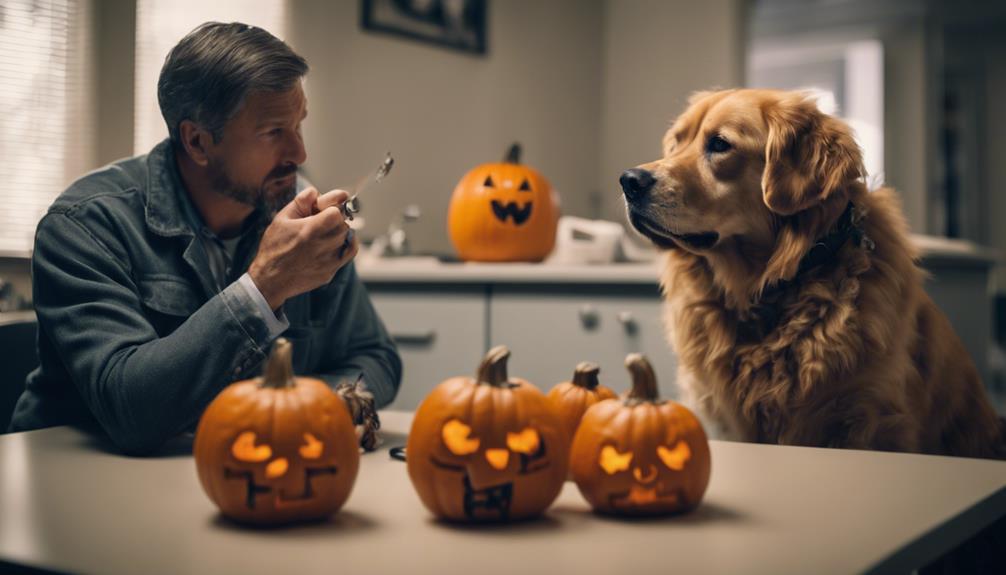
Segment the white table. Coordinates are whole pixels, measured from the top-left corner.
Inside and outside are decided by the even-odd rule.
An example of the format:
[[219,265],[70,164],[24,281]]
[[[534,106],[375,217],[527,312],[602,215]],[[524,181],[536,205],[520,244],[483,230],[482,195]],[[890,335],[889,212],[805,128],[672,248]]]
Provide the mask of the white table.
[[[14,565],[83,573],[195,573],[234,574],[380,573],[439,574],[467,572],[479,575],[541,573],[816,573],[905,572],[931,561],[1006,513],[1006,462],[900,454],[712,442],[712,481],[702,506],[690,515],[646,521],[624,521],[593,515],[573,484],[568,484],[544,519],[524,524],[466,529],[434,522],[415,495],[402,462],[391,460],[386,449],[364,456],[355,489],[344,509],[329,522],[274,530],[242,529],[221,518],[198,484],[188,440],[171,444],[169,454],[152,458],[129,458],[106,451],[100,442],[69,427],[0,436],[0,572]],[[385,446],[403,444],[411,414],[384,411]]]

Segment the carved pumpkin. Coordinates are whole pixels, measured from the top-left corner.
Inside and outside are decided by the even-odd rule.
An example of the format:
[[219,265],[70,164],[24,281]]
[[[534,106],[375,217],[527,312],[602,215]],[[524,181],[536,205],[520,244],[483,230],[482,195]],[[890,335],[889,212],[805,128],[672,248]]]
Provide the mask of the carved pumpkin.
[[322,381],[292,376],[291,343],[281,338],[275,344],[262,378],[234,383],[222,391],[207,408],[198,425],[194,446],[195,461],[202,488],[224,515],[237,521],[255,524],[277,524],[323,518],[337,511],[346,501],[353,487],[359,466],[359,449],[351,417],[341,398]]
[[416,412],[407,443],[407,465],[409,476],[423,504],[437,517],[457,522],[495,522],[528,518],[541,514],[559,494],[568,470],[568,439],[557,416],[543,393],[526,380],[508,377],[506,365],[510,350],[501,345],[488,351],[475,377],[455,377],[442,382],[425,399]]
[[596,512],[620,515],[658,515],[689,511],[699,504],[708,485],[711,469],[710,452],[707,437],[700,423],[693,413],[678,403],[658,399],[655,374],[648,361],[641,354],[630,354],[625,361],[633,379],[632,389],[625,398],[601,401],[586,411],[575,435],[571,450],[571,474],[580,491]]
[[583,362],[577,365],[572,380],[560,383],[551,389],[547,396],[552,403],[563,422],[568,435],[572,439],[583,415],[589,407],[602,400],[616,398],[616,394],[608,388],[599,384],[598,376],[599,366],[591,362]]
[[538,171],[519,163],[520,147],[514,143],[503,163],[493,163],[480,165],[469,171],[460,181],[453,192],[448,215],[448,229],[451,241],[462,260],[489,262],[541,261],[552,251],[555,241],[559,210],[550,184]]

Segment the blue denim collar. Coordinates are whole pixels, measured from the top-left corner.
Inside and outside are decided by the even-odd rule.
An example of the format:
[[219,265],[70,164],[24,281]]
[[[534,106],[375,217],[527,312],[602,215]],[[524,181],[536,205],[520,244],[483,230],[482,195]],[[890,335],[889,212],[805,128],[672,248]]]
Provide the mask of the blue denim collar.
[[[168,237],[177,236],[195,236],[197,232],[210,237],[216,237],[206,226],[204,220],[189,197],[182,181],[175,158],[175,151],[169,139],[165,139],[152,149],[147,158],[148,174],[145,216],[148,227],[157,234]],[[242,230],[242,235],[253,229],[260,231],[267,225],[270,218],[256,210],[249,218]]]
[[177,236],[194,236],[193,226],[185,212],[186,208],[193,209],[185,191],[175,160],[174,150],[169,138],[165,139],[152,149],[147,158],[148,175],[145,214],[146,223],[153,232],[166,237]]

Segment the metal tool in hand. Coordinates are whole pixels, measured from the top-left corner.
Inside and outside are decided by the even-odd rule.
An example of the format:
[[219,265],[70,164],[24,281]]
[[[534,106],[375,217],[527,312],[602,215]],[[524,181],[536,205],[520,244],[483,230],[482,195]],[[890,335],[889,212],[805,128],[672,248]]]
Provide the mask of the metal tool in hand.
[[345,218],[350,221],[354,220],[354,215],[360,211],[357,201],[359,194],[371,185],[379,183],[387,176],[394,164],[394,160],[389,151],[380,165],[373,171],[364,176],[349,190],[350,197],[340,208]]

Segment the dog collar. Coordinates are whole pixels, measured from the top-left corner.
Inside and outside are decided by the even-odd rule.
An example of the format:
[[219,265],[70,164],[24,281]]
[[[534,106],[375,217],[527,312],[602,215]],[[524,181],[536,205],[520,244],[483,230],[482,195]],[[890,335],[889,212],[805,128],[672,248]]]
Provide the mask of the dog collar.
[[758,341],[776,327],[780,318],[781,310],[780,304],[786,291],[793,285],[808,271],[831,261],[839,251],[851,238],[855,244],[872,251],[875,246],[873,242],[865,233],[862,222],[864,215],[850,200],[842,214],[827,234],[818,239],[803,257],[793,278],[780,281],[764,290],[758,302],[752,308],[750,318],[738,323],[738,336],[743,341]]
[[780,283],[793,282],[804,272],[831,260],[850,238],[858,245],[867,245],[868,249],[872,251],[873,245],[866,236],[862,226],[862,213],[856,209],[855,205],[850,201],[837,222],[827,234],[819,239],[815,243],[802,258],[797,272],[793,279],[780,281]]

